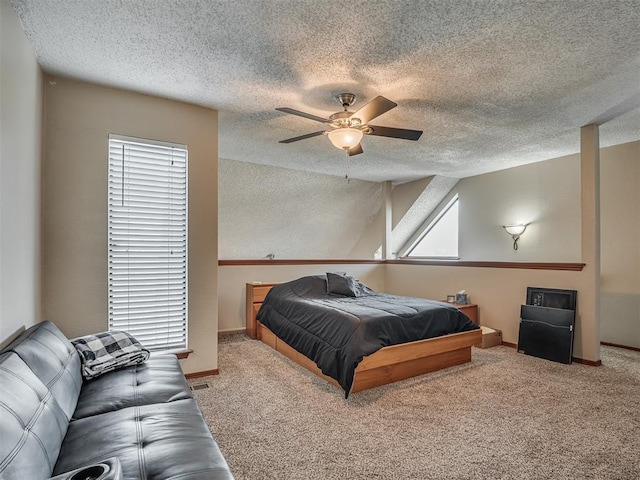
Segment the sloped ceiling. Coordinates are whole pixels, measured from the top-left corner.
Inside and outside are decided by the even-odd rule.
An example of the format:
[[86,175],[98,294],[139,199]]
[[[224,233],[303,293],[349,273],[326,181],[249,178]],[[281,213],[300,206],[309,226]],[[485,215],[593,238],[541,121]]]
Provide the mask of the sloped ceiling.
[[277,141],[322,129],[322,124],[274,111],[283,105],[324,117],[340,109],[333,96],[344,91],[357,94],[356,108],[380,94],[398,103],[398,107],[378,118],[376,124],[419,129],[425,132],[418,142],[367,136],[363,144],[365,153],[354,158],[351,177],[372,181],[404,181],[436,174],[459,178],[578,152],[580,126],[617,118],[605,145],[637,140],[640,136],[640,1],[635,0],[527,1],[397,0],[345,1],[271,0],[198,1],[194,0],[16,0],[12,1],[45,72],[207,106],[219,110],[219,153],[222,158],[343,176],[344,156],[322,136],[286,145]]

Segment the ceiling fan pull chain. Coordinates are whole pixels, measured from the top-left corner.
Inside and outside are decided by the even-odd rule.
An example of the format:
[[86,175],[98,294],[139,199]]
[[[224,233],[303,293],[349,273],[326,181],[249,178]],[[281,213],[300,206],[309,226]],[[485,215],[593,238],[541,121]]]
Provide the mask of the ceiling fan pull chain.
[[349,171],[349,153],[346,149],[345,151],[346,157],[346,170],[345,179],[346,179],[348,184],[350,184]]

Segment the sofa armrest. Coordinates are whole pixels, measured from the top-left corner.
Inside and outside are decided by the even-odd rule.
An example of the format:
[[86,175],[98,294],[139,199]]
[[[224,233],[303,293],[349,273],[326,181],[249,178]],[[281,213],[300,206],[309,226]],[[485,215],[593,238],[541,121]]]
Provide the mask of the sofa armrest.
[[122,480],[123,476],[120,462],[117,457],[112,457],[102,462],[87,466],[52,477],[48,480]]

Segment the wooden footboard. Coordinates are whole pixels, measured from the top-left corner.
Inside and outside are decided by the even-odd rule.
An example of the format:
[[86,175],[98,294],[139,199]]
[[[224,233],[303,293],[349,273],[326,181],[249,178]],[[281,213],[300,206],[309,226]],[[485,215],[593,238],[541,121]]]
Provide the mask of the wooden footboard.
[[[385,347],[371,355],[365,357],[356,369],[352,393],[383,385],[471,361],[471,347],[482,341],[482,333],[479,329],[473,331],[458,333],[402,344]],[[318,375],[339,388],[337,381],[323,374],[314,362],[291,347],[258,321],[255,316],[267,292],[274,284],[247,284],[247,334],[252,338],[257,338],[305,368]]]

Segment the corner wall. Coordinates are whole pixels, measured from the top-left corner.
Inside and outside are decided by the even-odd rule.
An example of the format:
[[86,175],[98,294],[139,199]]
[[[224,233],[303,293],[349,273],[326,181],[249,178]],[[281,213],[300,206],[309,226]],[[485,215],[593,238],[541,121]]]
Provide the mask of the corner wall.
[[[445,177],[436,177],[432,176],[405,183],[393,185],[391,193],[392,210],[391,215],[391,227],[393,232],[392,247],[392,254],[396,254],[398,247],[402,245],[402,239],[407,236],[406,227],[410,228],[424,219],[428,213],[420,211],[424,205],[420,201],[426,189],[434,183],[440,183],[436,178],[440,179]],[[350,255],[352,258],[373,259],[376,251],[382,247],[385,228],[385,214],[383,189],[381,184],[381,194],[374,206],[376,214],[371,217],[363,233],[359,238]],[[431,191],[427,198],[436,198],[447,193],[436,187],[435,192]],[[402,221],[406,222],[404,226],[398,226]],[[411,219],[404,219],[408,215]]]
[[72,337],[108,329],[107,242],[107,206],[108,138],[109,133],[186,144],[189,152],[188,251],[189,282],[188,287],[188,345],[194,352],[182,363],[185,373],[217,369],[217,181],[217,112],[206,108],[61,78],[46,77],[45,95],[43,194],[43,287],[42,306],[45,317],[55,322],[67,336]]
[[[572,155],[461,180],[454,189],[460,196],[461,260],[556,262],[581,262],[581,200],[580,155]],[[480,322],[484,325],[502,330],[504,342],[516,344],[518,339],[519,307],[525,300],[527,286],[578,290],[578,306],[574,348],[574,356],[592,361],[599,361],[597,315],[590,303],[594,292],[591,275],[586,269],[582,272],[464,267],[446,267],[419,265],[386,265],[385,284],[389,293],[439,299],[465,288],[470,296],[470,301],[479,305]],[[640,141],[601,149],[601,235],[602,239],[600,332],[601,340],[628,346],[640,347],[640,212]],[[517,252],[511,248],[512,241],[500,226],[505,223],[533,222],[521,239]]]
[[602,149],[600,161],[601,196],[601,266],[600,325],[601,341],[632,347],[640,348],[640,142],[635,142]]
[[[576,154],[477,176],[464,178],[451,190],[459,194],[459,256],[461,260],[485,261],[581,262],[581,251],[580,156]],[[519,248],[516,252],[512,247],[513,241],[501,225],[528,223],[527,229],[518,242]]]
[[40,321],[40,187],[42,138],[42,74],[34,52],[25,35],[19,20],[8,0],[0,0],[0,105],[0,325],[0,344],[4,343],[24,328]]

